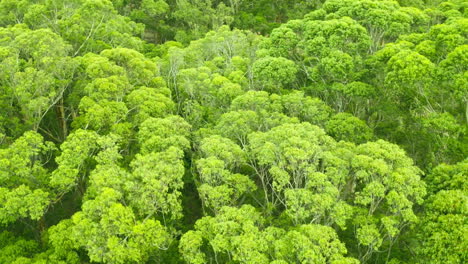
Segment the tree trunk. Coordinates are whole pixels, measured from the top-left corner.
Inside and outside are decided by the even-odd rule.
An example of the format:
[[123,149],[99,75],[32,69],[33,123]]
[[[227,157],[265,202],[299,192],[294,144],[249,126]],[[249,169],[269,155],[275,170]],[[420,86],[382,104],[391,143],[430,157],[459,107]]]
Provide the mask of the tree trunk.
[[61,137],[63,141],[64,141],[67,136],[68,132],[67,124],[65,116],[65,111],[64,106],[63,97],[62,97],[56,107],[57,120],[58,120],[60,128],[62,134]]

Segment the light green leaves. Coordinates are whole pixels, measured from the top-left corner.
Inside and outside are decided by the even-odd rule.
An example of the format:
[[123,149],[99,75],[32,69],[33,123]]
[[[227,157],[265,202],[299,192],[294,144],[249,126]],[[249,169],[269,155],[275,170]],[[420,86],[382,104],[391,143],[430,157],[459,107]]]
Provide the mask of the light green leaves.
[[[430,60],[420,54],[406,50],[407,51],[402,51],[394,55],[387,63],[387,75],[385,81],[387,85],[394,88],[396,92],[402,94],[410,92],[408,96],[417,95],[423,95],[426,93],[434,72],[434,66]],[[409,91],[404,87],[410,87]]]
[[156,152],[165,150],[172,146],[186,151],[190,147],[190,143],[188,139],[191,127],[184,119],[179,116],[169,116],[165,118],[149,118],[142,123],[138,135],[139,142],[141,143],[142,149],[142,153]]
[[196,264],[201,264],[206,263],[206,259],[204,253],[199,250],[203,244],[203,238],[200,231],[193,231],[191,230],[184,234],[181,239],[179,245],[179,250],[182,255],[187,263]]
[[219,136],[212,136],[202,140],[200,147],[200,154],[204,157],[196,161],[196,166],[198,170],[200,184],[198,190],[205,206],[211,209],[216,213],[224,206],[229,205],[236,205],[240,199],[242,197],[256,189],[256,185],[248,176],[232,172],[237,170],[240,166],[245,165],[245,154],[240,147],[230,140]]
[[131,166],[133,170],[132,177],[126,184],[125,188],[129,195],[130,204],[137,209],[140,214],[145,215],[160,213],[166,217],[175,219],[180,218],[182,209],[180,203],[180,191],[183,186],[182,178],[185,171],[182,160],[183,156],[183,151],[175,147],[170,147],[166,150],[161,152],[153,152],[143,155],[137,155]]
[[422,243],[418,251],[424,260],[429,260],[435,263],[454,263],[463,262],[466,257],[466,253],[468,246],[466,237],[467,227],[467,214],[468,198],[465,190],[442,190],[429,199],[426,214],[420,226],[419,237]]
[[28,187],[24,185],[20,185],[20,186],[11,190],[4,188],[0,188],[0,222],[2,225],[14,222],[20,218],[29,218],[33,220],[37,220],[43,216],[50,201],[49,194],[40,189],[37,189],[33,191]]
[[[290,231],[274,243],[276,258],[286,261],[289,263],[293,262],[308,263],[333,263],[346,260],[343,256],[347,251],[343,243],[340,242],[336,233],[332,228],[324,226],[311,224],[309,225],[303,225]],[[358,263],[358,261],[352,258],[348,259],[349,263]]]
[[421,204],[426,193],[424,182],[420,178],[421,172],[398,146],[381,140],[362,144],[356,148],[356,154],[351,164],[355,172],[356,192],[354,198],[357,215],[353,223],[357,229],[357,237],[364,248],[360,256],[361,260],[365,261],[383,245],[387,246],[385,242],[389,242],[389,250],[406,225],[413,224],[418,220],[413,210],[414,204]]
[[127,96],[128,106],[134,112],[132,113],[133,117],[134,123],[139,124],[143,123],[147,119],[151,117],[155,118],[159,118],[164,117],[173,113],[175,109],[175,105],[173,101],[165,94],[161,92],[169,91],[165,89],[158,89],[146,87],[140,87],[132,92]]
[[50,158],[51,152],[55,150],[55,146],[50,142],[44,142],[42,136],[32,131],[26,133],[15,141],[7,149],[0,149],[0,182],[2,187],[0,187],[0,224],[8,224],[22,218],[29,218],[33,220],[37,220],[43,216],[50,202],[49,172],[44,166]]
[[[223,262],[234,261],[241,263],[292,263],[296,262],[305,263],[358,263],[356,259],[347,258],[343,256],[347,251],[344,244],[340,242],[336,233],[332,228],[318,225],[304,225],[288,230],[274,227],[262,228],[263,220],[252,206],[245,205],[238,209],[223,207],[220,213],[215,217],[205,217],[197,221],[194,231],[189,231],[182,236],[179,250],[188,263],[201,263],[216,259]],[[208,247],[213,250],[204,251],[203,247]]]
[[50,184],[60,192],[67,192],[77,184],[77,181],[81,173],[86,173],[86,167],[85,165],[89,158],[93,156],[97,148],[96,141],[97,143],[98,136],[95,132],[83,130],[78,130],[70,135],[67,139],[61,146],[62,153],[56,160],[58,167],[52,174]]
[[331,118],[326,125],[326,130],[329,135],[333,137],[338,141],[343,140],[356,143],[363,143],[369,141],[373,136],[373,131],[369,128],[365,122],[357,118],[350,114],[346,113],[339,113]]
[[245,160],[245,154],[239,146],[230,140],[226,138],[219,136],[213,136],[203,139],[200,145],[200,151],[204,157],[214,157],[220,160],[224,161],[226,168],[234,168],[242,164]]
[[35,132],[30,131],[25,133],[8,147],[5,149],[0,149],[0,182],[3,187],[9,187],[16,186],[23,184],[33,188],[43,188],[47,186],[48,182],[47,170],[43,166],[48,160],[55,150],[55,146],[50,142],[45,142],[42,136]]
[[[166,246],[169,238],[167,233],[162,225],[158,222],[151,219],[138,221],[130,208],[122,205],[119,201],[122,198],[120,194],[112,189],[107,188],[103,188],[102,192],[96,199],[87,201],[83,205],[83,211],[77,213],[72,217],[71,224],[67,229],[54,229],[55,232],[70,232],[70,238],[73,242],[72,246],[77,249],[83,247],[87,251],[89,256],[92,261],[107,263],[126,263],[129,261],[137,262],[144,261],[148,258],[152,251]],[[55,233],[54,240],[66,234]]]
[[295,80],[295,76],[297,72],[297,68],[294,62],[282,57],[274,58],[276,57],[265,57],[257,60],[253,65],[253,71],[254,77],[263,88],[269,91],[278,92],[276,91],[281,91],[282,88],[288,88]]

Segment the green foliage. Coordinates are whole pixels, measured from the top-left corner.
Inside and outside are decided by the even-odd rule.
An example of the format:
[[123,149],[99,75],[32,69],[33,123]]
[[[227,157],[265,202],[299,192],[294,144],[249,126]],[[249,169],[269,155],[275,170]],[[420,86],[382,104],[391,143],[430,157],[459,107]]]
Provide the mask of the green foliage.
[[200,178],[198,190],[202,201],[205,206],[212,209],[216,214],[223,206],[232,205],[236,205],[240,199],[244,197],[246,193],[250,193],[256,189],[256,185],[248,176],[237,173],[231,173],[230,170],[234,170],[245,164],[246,160],[245,154],[240,147],[230,140],[219,136],[213,136],[203,139],[200,145],[200,151],[203,158],[196,161],[196,164]]
[[[435,263],[456,263],[463,262],[466,258],[466,250],[468,246],[465,236],[467,225],[467,215],[466,208],[468,200],[467,191],[467,187],[464,180],[466,177],[466,166],[467,160],[453,165],[442,164],[436,167],[428,177],[431,196],[426,200],[426,210],[417,235],[421,242],[417,249],[423,260],[429,260]],[[442,251],[446,253],[441,254]]]
[[467,4],[461,0],[151,0],[4,0],[0,2],[0,208],[0,263],[30,264],[60,263],[321,263],[340,264],[375,263],[467,263],[467,220],[468,92]]
[[458,263],[466,261],[466,252],[468,245],[465,235],[467,230],[467,217],[466,208],[468,200],[465,189],[459,190],[443,190],[439,192],[430,199],[427,206],[427,213],[421,224],[420,231],[421,246],[418,250],[425,260],[429,260],[434,263]]
[[125,263],[129,261],[138,262],[146,260],[153,250],[165,247],[168,239],[168,235],[163,226],[157,221],[150,219],[143,221],[136,221],[135,216],[130,208],[126,207],[118,202],[121,196],[118,192],[105,187],[96,199],[85,202],[82,206],[83,211],[77,213],[71,218],[70,222],[62,222],[58,225],[64,224],[69,226],[53,229],[57,232],[62,232],[54,235],[55,239],[61,236],[68,236],[65,240],[71,240],[73,248],[77,248],[83,247],[88,253],[90,260],[98,262],[111,263]]
[[253,65],[253,71],[254,77],[259,83],[264,88],[269,91],[277,91],[283,87],[280,86],[288,86],[295,80],[295,76],[297,72],[295,64],[291,61],[281,57],[277,58],[269,57],[265,57],[256,61]]
[[[344,245],[337,240],[337,235],[332,228],[318,225],[304,225],[289,231],[274,227],[263,228],[262,224],[264,220],[255,210],[252,206],[245,205],[238,209],[224,207],[216,217],[205,217],[197,221],[194,231],[189,231],[181,238],[180,251],[188,263],[203,263],[211,259],[225,262],[234,261],[241,263],[287,263],[291,262],[312,263],[320,262],[327,263],[359,263],[356,259],[342,257],[346,252]],[[199,250],[206,245],[209,249],[209,254]]]
[[56,147],[50,142],[44,142],[42,136],[33,131],[29,131],[19,138],[6,149],[0,149],[0,182],[2,187],[0,187],[0,223],[3,225],[13,222],[21,218],[29,218],[33,220],[37,220],[43,216],[46,211],[51,199],[49,180],[49,171],[43,166],[48,162],[49,156]]
[[356,143],[363,143],[372,139],[373,135],[372,131],[366,124],[366,123],[350,114],[344,113],[339,113],[331,118],[326,125],[326,132],[337,140],[343,140]]
[[426,177],[428,185],[428,189],[430,194],[434,194],[442,190],[454,190],[459,189],[463,190],[467,188],[464,178],[466,174],[468,164],[468,160],[465,160],[453,165],[441,164],[433,169],[434,170]]
[[71,134],[61,146],[61,155],[57,157],[56,161],[58,165],[57,169],[52,173],[50,183],[54,187],[63,192],[68,191],[76,185],[80,174],[87,172],[87,161],[94,155],[97,148],[96,142],[98,138],[97,134],[91,131],[83,130],[77,130],[72,134]]
[[4,188],[0,188],[0,200],[2,205],[0,208],[0,223],[5,224],[16,221],[19,218],[29,218],[33,220],[38,220],[44,213],[49,202],[48,194],[40,189],[32,191],[27,187],[21,184],[20,186],[11,190]]
[[0,235],[0,251],[3,253],[0,257],[0,262],[5,263],[12,263],[19,258],[28,257],[32,255],[38,251],[39,247],[36,241],[24,239],[24,238],[15,237],[12,233],[7,231],[3,231]]

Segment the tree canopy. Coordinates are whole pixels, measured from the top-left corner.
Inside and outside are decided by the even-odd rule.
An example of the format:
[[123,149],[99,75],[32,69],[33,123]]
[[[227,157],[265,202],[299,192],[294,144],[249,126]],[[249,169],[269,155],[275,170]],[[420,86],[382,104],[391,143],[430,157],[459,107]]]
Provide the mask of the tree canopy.
[[1,0],[0,9],[0,263],[28,264],[129,263],[250,263],[281,264],[294,263],[355,264],[360,263],[455,264],[468,262],[468,5],[464,0],[275,0]]

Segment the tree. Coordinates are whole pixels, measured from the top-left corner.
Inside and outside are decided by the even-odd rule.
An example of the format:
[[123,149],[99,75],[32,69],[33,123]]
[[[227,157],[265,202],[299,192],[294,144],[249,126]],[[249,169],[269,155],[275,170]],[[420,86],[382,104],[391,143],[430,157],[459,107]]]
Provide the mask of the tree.
[[425,136],[424,140],[419,148],[422,149],[424,145],[430,150],[430,156],[425,158],[426,161],[431,162],[435,164],[439,164],[443,162],[454,162],[462,159],[466,156],[466,152],[462,138],[467,134],[466,130],[464,126],[459,124],[459,123],[450,113],[444,112],[446,113],[433,113],[420,117],[420,122],[422,126],[421,131],[421,136]]
[[6,149],[0,149],[0,182],[2,186],[0,189],[0,223],[3,225],[12,223],[21,218],[29,218],[33,220],[38,220],[44,215],[51,200],[53,193],[48,181],[50,176],[49,171],[43,166],[49,162],[55,147],[51,142],[45,142],[42,136],[34,132],[30,131],[25,133]]
[[466,252],[468,245],[464,236],[467,230],[466,213],[465,209],[467,202],[466,190],[442,190],[429,199],[427,205],[426,214],[422,221],[419,232],[419,237],[421,240],[421,245],[418,249],[419,256],[426,260],[430,260],[434,263],[458,263],[463,262],[466,258]]
[[141,124],[140,130],[138,134],[138,138],[142,147],[140,153],[136,155],[130,165],[132,173],[124,187],[125,191],[128,195],[129,203],[140,216],[148,216],[157,215],[163,219],[165,226],[167,221],[174,222],[182,216],[180,211],[182,211],[180,198],[183,185],[183,178],[185,171],[183,160],[185,150],[189,148],[189,142],[187,138],[190,130],[190,125],[185,122],[181,117],[175,116],[170,116],[163,119],[149,118]]
[[[313,177],[324,177],[314,173],[320,171],[320,159],[335,143],[331,138],[327,136],[323,130],[316,126],[305,123],[299,124],[286,124],[273,128],[267,132],[260,132],[252,133],[248,136],[249,142],[250,158],[249,162],[254,169],[264,191],[264,208],[270,207],[274,208],[281,204],[287,208],[291,206],[295,208],[292,212],[297,211],[300,201],[298,196],[302,189],[309,186],[314,189],[314,181]],[[305,217],[301,217],[301,221],[307,219],[314,213],[319,215],[316,220],[320,222],[321,212],[325,208],[319,208],[316,212],[309,212]],[[323,190],[326,194],[327,190],[322,187],[317,186],[317,190]],[[330,184],[325,180],[325,185]],[[302,194],[303,198],[308,195]]]
[[162,0],[156,0],[158,1],[150,0],[143,0],[141,1],[137,1],[140,7],[132,9],[129,15],[134,21],[145,24],[147,30],[149,29],[155,33],[152,40],[157,43],[163,42],[162,37],[157,34],[161,27],[167,27],[165,21],[169,13],[170,7],[166,1]]
[[[401,103],[407,104],[412,102],[418,103],[422,101],[430,107],[432,106],[428,98],[430,92],[430,88],[434,67],[430,60],[415,52],[407,51],[401,51],[393,56],[388,62],[387,66],[385,82],[389,88],[393,88],[391,93],[395,93],[395,95],[389,94],[389,96],[396,96]],[[405,87],[409,87],[409,89],[405,89]],[[405,105],[406,109],[409,106]]]
[[60,222],[58,226],[53,229],[53,239],[70,240],[74,249],[85,248],[91,261],[106,263],[126,263],[129,261],[137,262],[146,261],[152,252],[157,249],[163,249],[167,247],[169,237],[165,229],[159,222],[152,219],[138,220],[130,208],[126,207],[119,202],[122,196],[119,192],[109,188],[103,188],[101,194],[94,199],[86,201],[82,207],[82,211],[77,213],[69,220]]
[[343,257],[347,251],[332,228],[318,225],[304,225],[288,231],[280,228],[263,226],[264,219],[260,215],[252,206],[245,205],[240,208],[223,207],[220,213],[215,217],[205,217],[197,221],[194,231],[186,232],[181,239],[179,249],[185,260],[189,263],[204,263],[210,261],[235,261],[241,263],[287,263],[291,262],[312,263],[320,262],[329,263],[359,263],[355,259]]
[[270,113],[266,112],[267,116],[263,116],[252,111],[240,110],[242,111],[231,111],[224,114],[220,117],[215,127],[214,126],[215,131],[219,131],[219,134],[230,139],[234,140],[244,148],[247,144],[247,136],[251,133],[257,131],[264,131],[282,124],[289,123],[298,123],[298,118],[291,118],[283,114],[277,113]]
[[18,24],[22,23],[24,16],[25,11],[26,13],[27,7],[31,4],[28,0],[25,0],[21,1],[5,1],[1,3],[0,8],[1,23],[3,27],[4,26],[10,24]]
[[274,242],[276,256],[278,263],[284,263],[300,261],[302,263],[346,263],[348,264],[359,263],[359,261],[353,258],[349,258],[342,256],[348,252],[343,244],[339,239],[336,233],[332,228],[325,226],[311,224],[307,225],[303,225],[286,233],[285,235],[278,240]]
[[87,162],[95,155],[98,148],[97,147],[96,143],[99,137],[95,132],[83,130],[75,130],[60,147],[62,153],[55,159],[58,165],[57,169],[53,171],[50,180],[50,185],[55,188],[60,193],[66,193],[79,184],[78,180],[84,178],[88,171],[89,170]]
[[[386,42],[396,39],[397,36],[408,32],[414,27],[426,22],[429,18],[419,10],[408,8],[403,8],[397,3],[393,1],[339,1],[333,0],[324,3],[323,8],[327,13],[339,16],[349,16],[357,21],[366,28],[373,40],[373,50],[376,50]],[[418,19],[418,15],[421,16],[422,23]],[[418,11],[420,13],[413,13]]]
[[129,111],[124,102],[111,101],[104,99],[105,100],[96,101],[88,97],[83,97],[80,103],[79,107],[79,111],[80,116],[75,119],[72,125],[76,128],[91,129],[95,130],[101,133],[106,133],[110,131],[117,124],[126,120]]
[[467,48],[468,50],[468,45],[463,45],[454,49],[452,52],[448,54],[446,59],[442,61],[439,65],[440,78],[442,79],[442,83],[450,89],[449,93],[453,95],[456,100],[465,105],[465,117],[468,124],[468,99],[466,95],[468,93],[467,78],[467,70],[466,66],[468,61],[468,57],[466,54]]
[[232,0],[4,0],[0,2],[0,208],[0,263],[26,264],[65,263],[322,263],[337,264],[376,263],[467,263],[466,225],[467,117],[467,37],[466,0],[260,0],[254,1]]
[[334,108],[339,112],[347,111],[351,113],[355,116],[359,118],[367,118],[372,112],[377,107],[374,105],[378,104],[377,93],[377,88],[367,83],[357,81],[345,84],[334,84],[331,88],[330,97],[335,99]]
[[126,184],[125,188],[129,195],[128,197],[131,206],[135,208],[140,215],[147,215],[160,214],[170,220],[175,220],[181,217],[180,190],[183,186],[182,178],[185,170],[182,162],[183,152],[179,149],[175,147],[170,147],[166,150],[161,152],[153,152],[143,155],[137,155],[131,165],[133,171],[132,176]]
[[3,225],[14,222],[20,218],[29,218],[33,220],[39,220],[44,214],[50,201],[49,194],[41,189],[32,190],[28,187],[24,185],[21,185],[11,190],[4,188],[0,188],[0,200],[2,205],[0,208],[0,223]]
[[392,247],[405,227],[415,223],[418,219],[413,210],[414,204],[421,204],[426,193],[425,184],[420,178],[421,172],[398,146],[381,140],[365,143],[356,148],[356,156],[352,159],[353,177],[352,185],[354,205],[358,208],[353,224],[355,228],[355,235],[358,240],[358,249],[361,261],[366,261],[378,250],[386,252],[388,262]]
[[183,30],[177,31],[175,38],[178,41],[187,43],[191,40],[200,38],[205,33],[209,30],[215,30],[225,24],[229,25],[232,21],[230,9],[226,7],[224,3],[219,3],[216,7],[210,0],[182,0],[176,2],[175,9],[172,15],[184,25]]
[[252,193],[256,188],[255,184],[248,176],[237,173],[233,173],[241,166],[245,163],[245,155],[241,148],[229,139],[218,136],[212,136],[203,139],[200,145],[200,151],[203,158],[196,160],[196,166],[198,170],[199,178],[199,183],[198,190],[202,199],[203,205],[211,209],[216,213],[224,206],[235,205],[248,193]]
[[[341,83],[345,84],[359,79],[362,75],[363,59],[367,54],[371,41],[365,28],[361,26],[358,22],[348,17],[324,19],[321,17],[315,17],[313,12],[302,20],[293,20],[281,26],[272,33],[272,37],[264,40],[261,44],[262,49],[257,52],[265,56],[286,56],[286,58],[294,61],[300,73],[298,80],[303,86],[311,85],[309,89],[314,95],[319,95],[328,101],[327,89],[324,88],[335,83]],[[288,48],[288,52],[282,51],[283,48]],[[332,101],[330,97],[330,104],[333,105]]]
[[158,152],[166,150],[172,146],[182,150],[188,150],[190,147],[190,143],[189,138],[191,126],[180,116],[168,116],[164,118],[149,118],[142,123],[138,135],[138,139],[141,145],[141,153],[144,154],[154,152]]
[[174,113],[175,109],[175,104],[170,98],[170,91],[166,88],[159,89],[146,87],[140,87],[129,94],[126,99],[128,107],[133,110],[133,119],[135,124],[139,124],[151,117],[156,118],[160,118]]
[[324,126],[324,124],[329,118],[332,111],[331,108],[318,98],[309,97],[304,95],[304,92],[300,91],[292,91],[281,96],[263,91],[249,91],[233,99],[229,110],[241,110],[254,111],[264,118],[274,115],[283,114],[289,117],[298,118],[299,120],[308,122],[315,125]]
[[290,85],[295,81],[295,77],[297,70],[294,62],[282,57],[275,58],[273,57],[264,57],[256,61],[253,65],[253,71],[254,77],[265,90],[279,92],[284,86],[288,87]]
[[434,168],[432,172],[425,178],[427,185],[428,193],[432,195],[442,190],[463,190],[467,188],[466,184],[463,178],[467,168],[468,164],[468,160],[465,160],[453,165],[443,163]]
[[[467,226],[466,219],[466,208],[468,200],[466,193],[467,189],[463,177],[466,170],[467,160],[453,165],[442,164],[436,167],[432,173],[427,177],[428,187],[430,195],[425,204],[425,211],[421,222],[417,231],[417,236],[421,242],[417,249],[418,256],[425,260],[429,260],[435,263],[456,263],[463,262],[466,257],[465,253],[468,245],[464,235]],[[442,251],[446,253],[441,254]]]
[[18,258],[23,257],[25,258],[30,256],[37,252],[38,252],[39,248],[38,244],[34,240],[30,240],[23,238],[19,237],[15,237],[12,233],[7,231],[3,231],[0,235],[0,251],[2,252],[2,256],[0,257],[0,261],[6,263],[13,263]]
[[242,87],[238,84],[234,83],[227,78],[217,73],[213,73],[211,69],[207,67],[200,67],[198,68],[192,68],[181,70],[178,76],[177,86],[179,91],[179,104],[181,104],[183,108],[182,110],[184,115],[192,124],[196,125],[204,120],[210,121],[219,116],[221,112],[227,108],[232,100],[237,96],[243,93]]
[[156,63],[147,58],[142,54],[135,50],[127,48],[116,48],[112,49],[108,49],[101,52],[101,56],[108,58],[111,61],[115,62],[115,64],[124,68],[127,76],[130,83],[136,86],[142,85],[151,86],[158,84],[158,80],[154,79],[159,75],[159,69]]
[[327,122],[326,129],[327,133],[333,137],[338,141],[343,140],[356,143],[363,143],[368,141],[372,139],[373,135],[372,131],[365,122],[357,118],[350,114],[346,113],[339,113],[334,116]]
[[[223,207],[220,213],[215,217],[205,217],[197,221],[194,231],[190,231],[181,238],[179,249],[185,260],[190,263],[204,263],[210,260],[227,262],[228,261],[238,261],[242,263],[247,263],[252,260],[261,263],[269,262],[265,252],[267,248],[267,243],[260,235],[259,225],[261,225],[262,218],[258,212],[256,212],[253,206],[245,205],[240,208]],[[203,249],[205,244],[208,246],[206,251]],[[242,254],[244,247],[246,255]]]
[[[58,22],[58,30],[61,36],[72,44],[74,49],[73,55],[85,54],[88,52],[99,52],[107,48],[116,47],[121,46],[138,50],[142,48],[142,40],[133,36],[141,34],[143,27],[133,22],[128,19],[117,14],[113,7],[111,2],[107,0],[84,0],[71,15]],[[107,32],[113,32],[109,35]]]
[[[67,126],[63,119],[63,99],[67,89],[69,89],[77,66],[75,62],[67,55],[70,53],[71,48],[60,36],[54,33],[49,29],[30,30],[23,26],[12,27],[3,31],[6,37],[4,45],[9,47],[4,54],[4,63],[9,66],[2,76],[2,82],[6,87],[11,105],[14,103],[20,109],[19,113],[24,124],[36,131],[40,130],[49,134],[49,136],[55,139],[60,138],[63,140],[67,134]],[[57,137],[53,135],[50,128],[44,129],[45,125],[41,128],[41,123],[52,110],[56,107],[58,113],[55,120],[61,129],[62,134]]]

